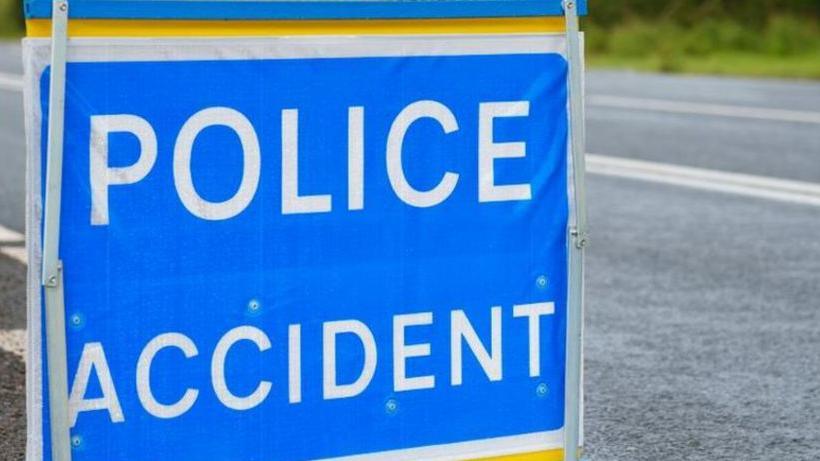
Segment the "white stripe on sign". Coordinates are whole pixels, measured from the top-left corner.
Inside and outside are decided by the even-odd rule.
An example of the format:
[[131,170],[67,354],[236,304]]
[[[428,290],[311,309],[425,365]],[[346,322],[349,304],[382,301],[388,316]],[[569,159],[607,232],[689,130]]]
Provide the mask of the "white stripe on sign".
[[626,178],[740,195],[820,207],[820,184],[704,169],[591,154],[586,154],[588,173]]
[[0,225],[0,254],[6,255],[24,264],[27,262],[27,257],[25,245],[25,237],[21,234],[15,231]]
[[605,107],[687,114],[741,118],[763,120],[820,124],[820,112],[753,107],[745,106],[687,102],[658,99],[624,97],[608,95],[589,95],[586,99],[587,105],[591,107]]
[[0,72],[0,89],[15,91],[22,91],[23,87],[22,76],[13,74]]
[[[521,453],[532,453],[560,449],[563,439],[563,429],[557,430],[471,441],[396,450],[326,459],[321,461],[373,461],[387,459],[394,461],[414,461],[420,459],[431,461],[448,461],[465,458],[474,459],[505,456]],[[461,456],[454,456],[453,453],[461,453]]]

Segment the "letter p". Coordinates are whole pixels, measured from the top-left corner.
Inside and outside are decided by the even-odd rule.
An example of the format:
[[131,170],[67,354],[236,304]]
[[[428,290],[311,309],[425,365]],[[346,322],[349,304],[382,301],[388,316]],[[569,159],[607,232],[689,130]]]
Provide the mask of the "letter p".
[[[157,141],[155,132],[147,120],[135,115],[125,114],[91,116],[90,147],[91,225],[109,225],[108,189],[110,185],[133,184],[143,179],[153,167],[157,156]],[[112,167],[108,166],[109,148],[109,134],[116,132],[132,133],[138,139],[140,146],[140,152],[137,161],[131,165],[122,167]]]

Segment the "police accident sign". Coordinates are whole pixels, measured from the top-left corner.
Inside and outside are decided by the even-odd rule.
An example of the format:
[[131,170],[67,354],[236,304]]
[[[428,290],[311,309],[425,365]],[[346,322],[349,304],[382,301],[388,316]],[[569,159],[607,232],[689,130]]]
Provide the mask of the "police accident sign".
[[[74,460],[300,460],[363,456],[390,459],[468,458],[561,449],[563,419],[569,222],[567,74],[563,35],[501,36],[284,38],[220,40],[73,40],[68,52],[60,257],[64,264],[71,443]],[[27,40],[31,262],[40,260],[46,125],[48,118],[48,40]],[[41,287],[35,273],[30,282],[29,457],[49,459],[48,400]]]

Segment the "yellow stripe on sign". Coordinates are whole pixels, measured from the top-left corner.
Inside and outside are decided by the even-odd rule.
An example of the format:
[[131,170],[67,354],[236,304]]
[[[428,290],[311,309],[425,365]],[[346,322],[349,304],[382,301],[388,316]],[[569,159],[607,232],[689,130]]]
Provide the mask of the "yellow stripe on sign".
[[[407,20],[403,19],[389,20],[253,20],[231,21],[179,20],[110,20],[78,19],[69,21],[68,36],[73,37],[189,37],[202,36],[213,37],[317,35],[392,35],[415,34],[465,34],[556,33],[565,31],[564,19],[560,17],[533,17],[529,18],[483,18]],[[49,37],[51,33],[51,21],[47,19],[31,19],[26,21],[28,37]]]
[[564,454],[562,449],[536,452],[523,454],[509,455],[497,457],[485,458],[475,461],[563,461],[564,457],[563,456]]

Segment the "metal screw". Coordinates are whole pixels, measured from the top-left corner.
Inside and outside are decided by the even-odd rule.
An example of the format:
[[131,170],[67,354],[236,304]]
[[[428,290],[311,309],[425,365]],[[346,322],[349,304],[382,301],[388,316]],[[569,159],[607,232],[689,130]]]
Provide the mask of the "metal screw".
[[544,383],[540,383],[536,388],[536,393],[539,397],[543,397],[547,395],[549,390],[547,385]]
[[76,326],[80,325],[81,321],[81,319],[79,315],[77,314],[75,314],[71,316],[71,320],[72,324]]
[[547,276],[542,275],[538,277],[537,276],[536,283],[539,288],[545,288],[547,285],[548,281],[546,277]]
[[260,307],[260,305],[259,301],[255,300],[251,300],[248,305],[249,310],[253,312],[257,311]]
[[570,1],[569,1],[567,2],[566,3],[566,9],[572,9],[574,6],[574,2]]
[[391,414],[395,413],[398,409],[398,403],[397,401],[393,399],[389,399],[385,404],[386,413]]
[[79,447],[82,443],[82,438],[78,435],[76,435],[71,437],[71,445],[76,448],[77,447]]
[[59,5],[60,12],[61,11],[65,12],[67,9],[67,3],[64,2]]
[[50,278],[49,276],[48,282],[49,286],[56,286],[57,282],[56,276],[51,276]]

